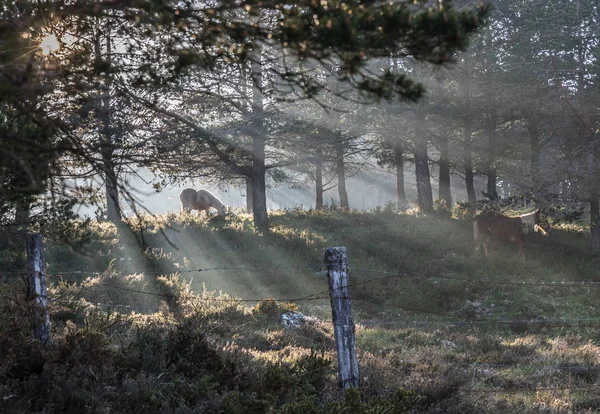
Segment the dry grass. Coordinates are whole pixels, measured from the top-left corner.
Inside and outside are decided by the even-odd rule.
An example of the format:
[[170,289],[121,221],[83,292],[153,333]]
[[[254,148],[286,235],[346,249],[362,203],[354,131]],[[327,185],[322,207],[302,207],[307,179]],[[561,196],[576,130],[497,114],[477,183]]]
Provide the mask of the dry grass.
[[[56,345],[50,350],[33,347],[20,348],[28,336],[26,324],[9,316],[18,310],[19,299],[2,311],[1,326],[17,334],[1,337],[11,361],[0,365],[0,391],[13,412],[22,409],[55,411],[68,408],[91,412],[173,411],[223,412],[341,412],[357,403],[351,395],[341,400],[336,381],[336,367],[326,281],[318,266],[327,246],[344,245],[349,251],[351,289],[359,355],[363,409],[383,409],[391,404],[424,413],[539,412],[556,413],[597,412],[600,408],[600,353],[596,285],[542,286],[535,283],[600,281],[600,260],[589,253],[589,236],[578,226],[561,226],[547,238],[528,239],[524,264],[518,260],[515,246],[495,242],[490,258],[472,253],[471,225],[445,218],[395,214],[389,211],[361,213],[330,211],[277,212],[271,216],[273,232],[269,237],[255,236],[250,216],[238,212],[224,221],[170,214],[158,218],[144,217],[132,224],[134,231],[94,223],[92,241],[76,250],[50,241],[47,246],[48,271],[84,271],[55,277],[50,289]],[[299,329],[284,329],[279,322],[280,312],[298,310],[309,317]],[[39,397],[31,397],[50,376],[58,377],[58,383],[43,389]],[[324,299],[287,302],[279,299],[301,299],[319,292]],[[394,394],[398,389],[413,390],[420,396]],[[20,288],[6,285],[2,295],[11,295]],[[483,281],[505,281],[513,284],[490,284]],[[66,386],[73,391],[63,395]]]

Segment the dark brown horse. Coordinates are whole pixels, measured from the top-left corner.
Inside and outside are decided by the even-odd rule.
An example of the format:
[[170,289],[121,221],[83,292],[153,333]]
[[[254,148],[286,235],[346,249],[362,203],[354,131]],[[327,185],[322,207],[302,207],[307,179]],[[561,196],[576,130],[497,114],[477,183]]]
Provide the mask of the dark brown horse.
[[479,249],[482,245],[486,256],[490,253],[489,243],[491,236],[503,241],[513,242],[518,246],[520,257],[524,260],[524,244],[526,235],[535,232],[539,232],[545,235],[550,231],[550,227],[548,223],[541,220],[539,209],[531,213],[517,217],[510,217],[497,213],[490,213],[476,218],[474,222],[474,231],[475,249]]

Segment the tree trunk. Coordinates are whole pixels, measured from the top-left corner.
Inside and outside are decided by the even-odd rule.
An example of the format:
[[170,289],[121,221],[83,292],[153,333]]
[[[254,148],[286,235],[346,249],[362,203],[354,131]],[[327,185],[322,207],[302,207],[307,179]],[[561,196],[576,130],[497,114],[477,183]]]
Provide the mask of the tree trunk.
[[18,230],[19,235],[25,240],[25,237],[28,231],[30,220],[30,204],[29,197],[25,197],[27,198],[16,203],[15,214],[15,224]]
[[[118,178],[114,161],[115,146],[113,132],[111,128],[110,114],[111,108],[109,74],[107,74],[102,87],[98,101],[98,115],[102,124],[102,128],[100,138],[100,149],[103,165],[103,169],[105,185],[105,191],[107,207],[107,220],[113,222],[121,221],[122,215],[119,203]],[[101,40],[103,33],[98,31],[95,38],[95,58],[98,62],[102,60]],[[107,61],[106,64],[110,66],[111,52],[111,41],[109,33],[109,29],[107,26],[106,40],[107,44],[106,57]],[[104,67],[102,64],[97,67]]]
[[496,149],[497,135],[496,130],[497,116],[497,112],[495,108],[492,108],[489,115],[487,126],[488,141],[487,154],[487,189],[486,187],[487,193],[490,199],[494,200],[498,200],[497,183],[496,155],[497,147]]
[[262,85],[262,70],[261,53],[260,49],[256,46],[251,64],[251,75],[253,87],[252,112],[254,127],[252,158],[253,163],[251,180],[252,184],[253,215],[255,227],[258,232],[265,235],[269,233],[269,225],[267,208],[266,203],[266,178],[265,155],[265,142],[264,107]]
[[450,178],[449,140],[447,136],[442,136],[440,142],[439,176],[439,200],[444,204],[445,208],[450,209],[452,208],[452,200]]
[[31,200],[27,195],[24,199],[20,200],[16,203],[15,214],[15,222],[14,226],[15,232],[14,238],[9,236],[9,242],[11,247],[17,255],[14,262],[15,267],[22,267],[25,263],[23,253],[23,246],[27,244],[27,238],[30,221],[30,212],[31,206],[30,202]]
[[428,141],[423,131],[422,127],[423,121],[422,116],[418,116],[417,123],[417,127],[415,131],[415,165],[417,192],[417,203],[419,208],[422,212],[429,213],[433,213],[433,200],[427,151],[428,145]]
[[345,247],[329,247],[325,253],[325,261],[327,268],[329,287],[329,294],[331,303],[333,328],[337,352],[341,387],[345,390],[349,388],[359,388],[359,369],[355,341],[355,327],[353,319],[349,287],[350,281],[347,270],[347,251]]
[[[545,183],[541,180],[540,169],[540,157],[541,147],[539,127],[537,116],[531,112],[527,116],[527,127],[529,135],[530,145],[530,177],[529,186],[535,191],[541,188]],[[536,207],[539,207],[538,201],[536,201]]]
[[44,257],[43,250],[43,237],[41,233],[33,234],[27,236],[27,252],[29,272],[27,285],[28,285],[27,293],[28,299],[35,302],[37,309],[34,309],[33,321],[34,329],[34,338],[45,344],[52,344],[50,320],[50,315],[48,309],[48,299]]
[[349,207],[349,203],[347,191],[346,186],[345,174],[344,151],[344,144],[341,137],[339,137],[335,144],[336,154],[336,170],[338,182],[338,191],[340,202],[340,207],[348,209]]
[[105,190],[107,205],[107,220],[113,222],[117,222],[121,220],[121,211],[119,205],[118,187],[117,176],[114,164],[112,157],[114,150],[112,150],[110,145],[106,145],[106,147],[101,150],[102,154],[104,174],[105,184]]
[[402,144],[399,141],[395,146],[395,161],[397,177],[396,182],[397,195],[398,203],[398,209],[401,211],[405,211],[407,206],[406,196],[405,192],[404,173],[403,167],[404,163],[404,152]]
[[[266,170],[264,164],[264,142],[255,137],[254,144],[252,175],[252,180],[253,217],[256,230],[265,235],[269,233],[269,225],[267,208],[266,203]],[[258,142],[263,144],[262,151],[262,159],[260,159],[260,155],[256,155],[259,151],[257,143]]]
[[474,177],[472,159],[471,123],[470,120],[464,120],[464,153],[463,158],[464,160],[465,180],[467,192],[467,201],[471,203],[476,201],[476,195],[474,185]]
[[600,205],[597,197],[590,202],[590,216],[591,238],[591,247],[593,253],[600,253]]
[[252,212],[253,210],[253,206],[252,185],[252,180],[249,176],[246,180],[246,208],[247,212]]
[[322,150],[319,145],[319,147],[317,150],[317,156],[315,170],[315,187],[316,191],[315,210],[323,210],[323,177],[322,154]]
[[497,183],[497,175],[496,168],[492,166],[488,167],[487,182],[487,193],[492,200],[498,200]]

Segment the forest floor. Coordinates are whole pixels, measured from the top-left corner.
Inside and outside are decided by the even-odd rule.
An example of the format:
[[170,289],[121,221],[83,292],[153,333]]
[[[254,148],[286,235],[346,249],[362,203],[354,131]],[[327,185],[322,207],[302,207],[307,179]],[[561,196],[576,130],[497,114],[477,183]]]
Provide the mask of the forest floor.
[[[26,314],[28,304],[22,300],[22,280],[3,276],[0,291],[4,299],[0,320],[0,349],[7,349],[5,362],[0,363],[0,411],[155,412],[263,412],[328,413],[347,412],[494,413],[563,413],[600,411],[600,257],[591,254],[588,228],[574,224],[555,225],[548,237],[533,235],[526,241],[525,260],[520,261],[516,245],[493,241],[490,257],[474,251],[472,223],[443,215],[398,214],[388,210],[361,212],[291,210],[270,212],[271,235],[255,235],[251,215],[237,212],[223,221],[171,213],[156,217],[144,216],[118,228],[108,223],[91,223],[72,232],[67,241],[47,233],[45,247],[54,345],[43,347],[31,342]],[[360,394],[342,395],[337,386],[337,366],[326,275],[322,266],[326,247],[345,246],[348,252],[350,288],[360,371]],[[285,329],[278,318],[284,311],[298,311],[307,317],[300,328]],[[14,258],[7,254],[0,256],[5,269]]]

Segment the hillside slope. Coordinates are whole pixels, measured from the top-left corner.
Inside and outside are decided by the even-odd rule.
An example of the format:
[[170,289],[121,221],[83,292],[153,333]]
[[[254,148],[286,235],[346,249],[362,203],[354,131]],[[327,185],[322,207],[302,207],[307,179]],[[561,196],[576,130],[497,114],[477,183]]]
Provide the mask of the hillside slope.
[[[153,412],[339,412],[352,409],[358,412],[502,412],[596,412],[600,407],[596,394],[600,386],[600,356],[597,293],[600,282],[599,259],[589,254],[589,236],[576,226],[556,228],[547,238],[533,237],[526,242],[526,262],[519,261],[516,246],[495,241],[490,258],[473,252],[471,224],[450,219],[381,212],[362,213],[330,211],[272,212],[270,237],[255,236],[250,216],[240,213],[221,221],[171,214],[130,223],[133,230],[95,223],[72,240],[76,248],[53,241],[50,234],[45,247],[55,345],[44,348],[28,341],[27,303],[22,300],[20,283],[13,278],[0,285],[5,300],[0,321],[2,344],[8,358],[0,366],[0,391],[6,411]],[[354,394],[342,399],[337,388],[335,347],[331,329],[327,282],[322,267],[324,249],[329,246],[345,246],[348,250],[352,298],[361,376],[362,403]],[[300,328],[286,329],[278,322],[281,312],[298,310],[308,317]]]

